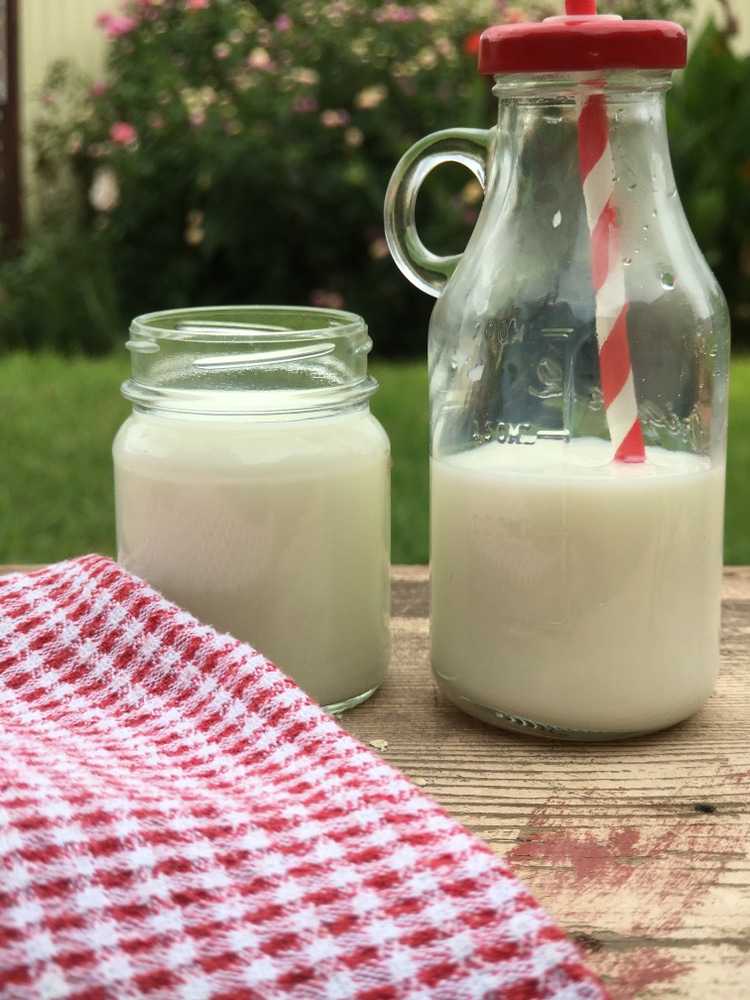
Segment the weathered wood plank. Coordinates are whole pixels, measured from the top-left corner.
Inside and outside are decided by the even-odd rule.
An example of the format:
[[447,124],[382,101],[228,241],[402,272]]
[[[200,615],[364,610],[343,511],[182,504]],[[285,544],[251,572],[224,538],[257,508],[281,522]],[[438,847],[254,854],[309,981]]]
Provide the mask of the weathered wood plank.
[[665,732],[633,740],[592,744],[546,741],[497,730],[461,713],[438,694],[429,670],[427,569],[417,567],[393,568],[393,663],[387,682],[371,701],[342,717],[342,725],[364,742],[387,740],[382,754],[509,862],[538,898],[582,948],[617,1000],[677,997],[706,1000],[750,997],[750,567],[731,567],[725,570],[721,676],[709,703],[693,718]]

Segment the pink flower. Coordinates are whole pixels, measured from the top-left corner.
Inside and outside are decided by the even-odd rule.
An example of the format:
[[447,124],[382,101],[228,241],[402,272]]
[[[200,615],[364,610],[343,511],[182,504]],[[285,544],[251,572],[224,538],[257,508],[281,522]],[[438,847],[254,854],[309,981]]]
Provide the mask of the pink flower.
[[343,109],[327,109],[322,112],[320,116],[320,120],[323,127],[332,128],[344,126],[349,123],[350,117],[348,113]]
[[522,23],[527,20],[525,12],[521,8],[515,7],[508,7],[505,12],[505,15],[502,23],[510,24],[517,23]]
[[116,143],[124,146],[131,145],[137,142],[138,138],[137,130],[131,124],[124,122],[116,122],[111,126],[109,134],[111,140]]
[[300,114],[313,113],[317,111],[319,107],[318,100],[312,96],[295,100],[293,104],[293,112]]
[[382,84],[378,84],[363,89],[355,96],[354,100],[357,107],[363,110],[372,110],[381,104],[388,96],[388,91],[386,86]]
[[389,3],[384,6],[375,10],[372,15],[373,19],[376,23],[409,23],[415,19],[415,12],[412,8],[400,6],[395,3]]
[[274,25],[277,31],[284,32],[291,30],[293,23],[290,17],[284,13],[279,13],[274,21]]
[[95,24],[106,33],[107,37],[111,39],[128,34],[134,30],[138,23],[136,19],[131,17],[115,15],[107,12],[102,12],[96,19]]
[[99,167],[95,172],[89,194],[90,204],[99,212],[110,212],[119,205],[120,194],[117,176],[110,167]]
[[355,126],[353,126],[346,129],[345,136],[345,142],[347,146],[354,148],[362,146],[365,137],[361,129]]
[[371,242],[368,247],[369,256],[374,260],[383,260],[390,256],[390,251],[386,239],[381,236]]
[[333,309],[342,309],[345,303],[343,296],[339,292],[332,290],[319,288],[313,290],[310,294],[309,299],[310,303],[315,306]]
[[190,246],[198,246],[203,240],[205,235],[205,231],[203,227],[204,215],[202,211],[192,210],[187,213],[184,235],[185,242]]
[[261,47],[255,47],[245,61],[245,67],[249,69],[256,69],[261,71],[272,72],[275,68],[275,64],[265,49]]
[[94,81],[90,87],[90,94],[92,98],[99,98],[105,95],[109,87],[105,81]]
[[186,0],[185,7],[186,10],[190,10],[207,9],[210,5],[210,0]]

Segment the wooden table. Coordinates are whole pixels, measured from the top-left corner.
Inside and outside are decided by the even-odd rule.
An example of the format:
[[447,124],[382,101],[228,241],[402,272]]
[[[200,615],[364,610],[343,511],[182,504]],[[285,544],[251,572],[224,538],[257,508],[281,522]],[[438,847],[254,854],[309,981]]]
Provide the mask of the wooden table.
[[389,678],[371,700],[340,718],[347,731],[371,745],[509,862],[537,898],[584,950],[590,967],[599,974],[617,1000],[636,998],[690,998],[694,1000],[745,1000],[750,994],[750,567],[728,567],[724,574],[722,672],[713,696],[697,716],[667,731],[638,739],[590,744],[549,741],[502,731],[466,716],[438,694],[429,669],[428,574],[426,567],[393,567],[393,657]]
[[549,741],[498,730],[466,716],[438,694],[429,669],[428,568],[396,566],[393,570],[393,658],[388,679],[370,701],[340,717],[341,724],[361,741],[375,748],[510,863],[538,899],[586,953],[590,967],[600,975],[616,1000],[683,998],[694,1000],[745,1000],[750,994],[750,567],[729,567],[724,572],[722,673],[709,703],[690,720],[659,734],[626,741],[590,744]]

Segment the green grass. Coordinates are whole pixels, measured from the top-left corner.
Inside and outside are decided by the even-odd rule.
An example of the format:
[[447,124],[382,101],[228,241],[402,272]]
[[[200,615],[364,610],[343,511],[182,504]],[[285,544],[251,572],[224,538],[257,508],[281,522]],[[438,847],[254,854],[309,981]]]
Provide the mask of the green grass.
[[371,363],[370,368],[381,387],[371,400],[371,410],[385,428],[390,438],[393,459],[392,476],[392,561],[396,563],[419,564],[428,562],[429,445],[429,422],[426,362],[396,363]]
[[733,565],[750,565],[750,355],[733,359],[730,380],[728,450],[725,517],[725,563]]
[[[0,443],[0,537],[0,564],[50,562],[92,551],[115,555],[113,483],[111,444],[117,430],[131,409],[119,392],[120,383],[129,375],[129,357],[124,350],[121,356],[67,361],[50,354],[14,354],[0,358],[0,416],[3,428]],[[382,362],[370,366],[381,387],[372,402],[372,408],[391,436],[393,452],[393,562],[427,562],[428,448],[427,382],[425,364],[396,365]]]
[[[129,372],[129,357],[119,355],[99,360],[66,361],[55,356],[14,354],[0,358],[0,415],[3,427],[0,443],[0,563],[54,561],[88,552],[115,553],[111,443],[130,406],[119,395],[119,385]],[[392,478],[393,562],[426,563],[428,558],[428,422],[426,365],[422,362],[399,363],[373,362],[370,369],[381,384],[371,406],[391,438],[394,464]],[[750,564],[750,357],[736,358],[732,366],[726,520],[725,560],[729,564]]]
[[119,386],[128,371],[128,357],[69,361],[48,354],[16,354],[0,358],[0,414],[3,430],[0,442],[0,562],[50,562],[92,551],[113,555],[115,551],[111,446],[114,435],[130,409],[119,393]]

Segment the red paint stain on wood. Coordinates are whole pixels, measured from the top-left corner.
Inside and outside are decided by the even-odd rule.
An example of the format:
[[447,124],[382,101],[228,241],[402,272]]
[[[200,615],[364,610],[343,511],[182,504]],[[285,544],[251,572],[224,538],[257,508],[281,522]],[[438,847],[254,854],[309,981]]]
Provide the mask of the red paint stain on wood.
[[565,811],[549,805],[536,811],[516,844],[506,856],[506,860],[534,887],[543,887],[554,898],[556,887],[580,912],[587,898],[595,908],[601,909],[604,899],[608,910],[617,905],[617,893],[638,898],[638,908],[632,915],[632,932],[668,933],[683,926],[684,920],[704,899],[729,861],[747,857],[743,830],[711,821],[680,819],[667,828],[654,826],[612,828],[592,831],[558,827],[559,817]]
[[[564,927],[588,929],[579,942],[589,951],[588,961],[593,971],[603,977],[615,1000],[632,1000],[641,996],[659,996],[659,985],[672,982],[689,972],[692,967],[659,952],[659,941],[675,935],[691,921],[693,913],[701,907],[729,862],[748,857],[743,829],[710,817],[674,817],[669,826],[652,824],[608,828],[604,819],[593,829],[571,827],[569,809],[549,803],[535,812],[506,859],[535,895]],[[631,940],[627,952],[607,949],[608,935]],[[603,941],[587,932],[596,926],[607,932]],[[587,949],[587,936],[601,947]],[[560,826],[562,816],[568,817],[565,827]]]
[[550,836],[551,831],[540,827],[530,838],[519,843],[505,858],[512,864],[538,862],[558,868],[572,867],[577,882],[594,882],[610,891],[627,882],[635,874],[636,866],[631,860],[640,838],[638,831],[631,828],[609,832],[606,844],[599,843],[589,831],[582,835],[567,831],[556,831]]
[[612,1000],[638,1000],[649,987],[659,986],[676,981],[690,970],[690,966],[665,956],[660,955],[649,949],[641,948],[625,954],[605,954],[598,956],[596,961],[589,960],[590,966],[600,977],[610,993]]
[[[687,901],[699,898],[696,889],[685,891],[685,880],[678,877],[677,870],[685,862],[681,852],[672,852],[679,835],[675,831],[652,838],[631,827],[610,830],[597,836],[589,831],[560,830],[547,826],[550,816],[536,816],[520,843],[507,856],[507,860],[562,923],[594,920],[606,927],[611,919],[617,926],[630,917],[630,926],[623,930],[634,937],[647,933],[651,937],[661,937],[679,927],[690,908]],[[582,942],[590,968],[602,979],[614,1000],[637,1000],[647,988],[671,983],[690,971],[690,966],[658,953],[653,947],[634,948],[625,953],[608,951],[606,943],[594,950]],[[562,912],[554,907],[555,899],[569,900],[569,911]],[[627,898],[624,904],[617,893]]]

